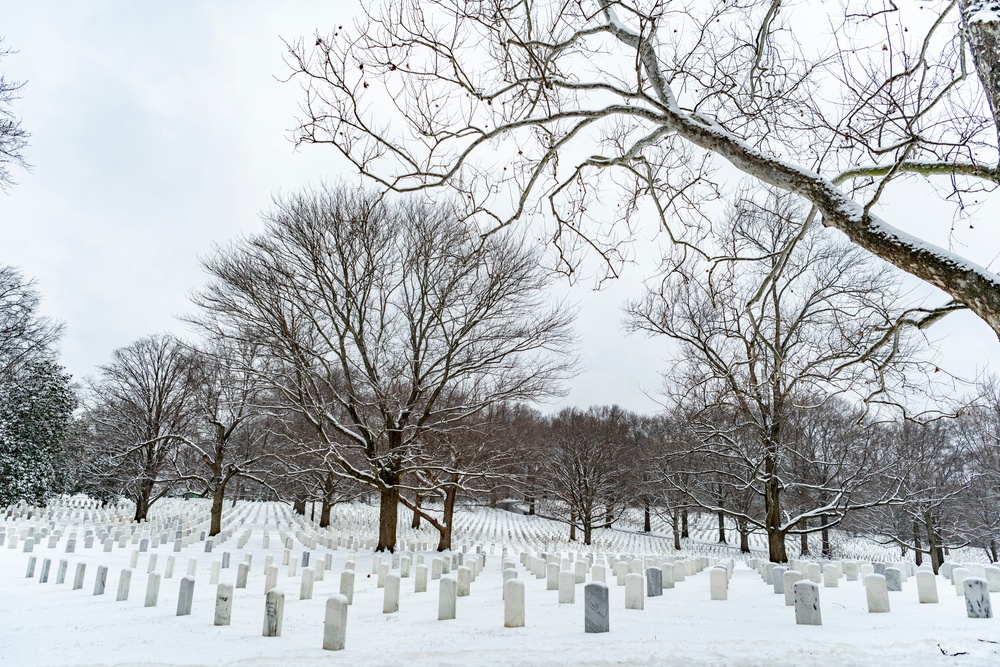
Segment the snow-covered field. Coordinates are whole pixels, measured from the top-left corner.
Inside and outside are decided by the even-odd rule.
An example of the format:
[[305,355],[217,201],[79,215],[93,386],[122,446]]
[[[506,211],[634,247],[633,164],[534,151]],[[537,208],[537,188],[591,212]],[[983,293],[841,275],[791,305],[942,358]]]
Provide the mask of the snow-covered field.
[[[233,534],[207,554],[200,534],[207,526],[207,502],[168,500],[155,506],[151,523],[156,536],[169,531],[170,540],[138,555],[127,601],[115,601],[119,577],[136,552],[126,509],[120,518],[97,516],[99,526],[122,529],[127,545],[106,552],[99,540],[86,549],[83,535],[95,526],[93,510],[52,507],[49,513],[4,520],[8,540],[0,548],[0,665],[283,665],[352,664],[363,665],[741,665],[1000,665],[1000,619],[968,619],[963,599],[945,579],[938,577],[939,604],[919,604],[913,578],[890,596],[890,614],[868,614],[863,584],[841,580],[838,588],[819,588],[823,626],[796,626],[793,609],[738,557],[726,601],[710,601],[708,570],[687,578],[659,597],[646,598],[644,610],[625,610],[624,591],[609,572],[611,632],[587,635],[583,629],[583,586],[577,585],[575,604],[558,604],[557,594],[519,565],[521,551],[578,554],[586,548],[563,542],[566,528],[543,519],[484,509],[458,513],[455,551],[483,549],[487,562],[467,597],[459,598],[455,620],[437,621],[439,581],[429,581],[427,593],[414,593],[414,578],[403,578],[398,613],[383,614],[383,589],[377,588],[371,548],[308,546],[299,540],[367,540],[374,535],[376,510],[360,505],[338,507],[332,529],[320,531],[281,504],[241,503],[228,511],[224,528]],[[668,539],[622,531],[598,531],[594,555],[706,556],[712,560],[734,555],[731,550],[690,541],[679,555]],[[348,617],[345,651],[322,651],[325,599],[339,591],[340,575],[349,559],[357,571],[354,599]],[[231,626],[213,626],[216,586],[209,583],[213,562],[222,560],[224,551],[230,553],[230,567],[221,571],[221,582],[235,583],[237,564],[252,554],[248,586],[235,591]],[[506,549],[526,587],[526,627],[503,628],[501,550]],[[280,567],[278,586],[286,595],[281,637],[263,637],[265,559],[270,555]],[[315,586],[312,600],[299,600],[301,566],[292,577],[283,562],[282,532],[292,540],[291,559],[301,564],[302,551],[309,551],[311,565],[331,554],[332,567]],[[169,556],[175,559],[172,577],[163,579],[157,607],[143,607],[149,559],[156,554],[155,572],[165,575]],[[176,617],[179,583],[191,559],[197,559],[192,614]],[[63,532],[52,549],[46,536],[28,555],[22,534],[31,526]],[[158,528],[157,523],[179,519],[192,531],[190,544],[174,553],[174,526]],[[434,532],[403,529],[402,545],[434,543]],[[97,566],[109,567],[105,595],[93,595]],[[71,590],[78,562],[87,564],[83,588]],[[68,561],[65,583],[54,584],[60,559]],[[48,582],[39,583],[43,559],[51,559]],[[65,553],[71,532],[77,532],[76,553]],[[34,577],[25,577],[29,556],[37,558]],[[435,552],[417,550],[428,565]],[[8,548],[14,533],[20,536],[16,548]]]

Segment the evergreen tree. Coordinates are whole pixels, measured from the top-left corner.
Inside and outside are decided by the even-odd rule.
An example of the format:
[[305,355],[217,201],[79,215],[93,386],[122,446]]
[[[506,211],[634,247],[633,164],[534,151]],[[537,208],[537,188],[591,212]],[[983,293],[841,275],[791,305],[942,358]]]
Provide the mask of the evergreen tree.
[[41,503],[46,495],[66,489],[71,475],[71,467],[63,451],[76,403],[76,398],[70,384],[70,376],[61,366],[50,360],[40,360],[28,364],[14,377],[0,384],[0,506],[23,500],[35,504]]

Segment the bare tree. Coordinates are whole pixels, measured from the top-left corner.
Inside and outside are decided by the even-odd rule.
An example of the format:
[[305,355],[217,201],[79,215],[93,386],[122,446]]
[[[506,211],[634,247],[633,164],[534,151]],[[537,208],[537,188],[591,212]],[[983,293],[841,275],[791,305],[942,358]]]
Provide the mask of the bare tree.
[[205,265],[213,279],[195,300],[205,311],[199,322],[216,337],[257,341],[270,359],[266,371],[283,403],[293,407],[312,426],[339,473],[380,492],[379,549],[395,549],[399,497],[421,471],[439,464],[426,455],[423,444],[429,432],[441,433],[499,402],[532,398],[552,392],[568,373],[569,314],[550,303],[544,291],[549,281],[534,254],[511,234],[496,234],[484,239],[458,222],[451,208],[410,202],[389,203],[369,192],[338,188],[287,197],[266,217],[267,231],[221,251]]
[[190,352],[174,338],[166,335],[156,335],[140,339],[115,351],[111,362],[102,366],[100,376],[91,381],[87,412],[92,460],[92,474],[106,478],[105,482],[135,502],[135,521],[145,519],[151,506],[170,490],[176,479],[178,449],[181,439],[191,435],[195,418],[193,384],[191,380],[193,365]]
[[[468,499],[486,494],[498,487],[509,486],[510,478],[523,462],[519,455],[525,449],[505,447],[508,410],[506,404],[497,404],[443,430],[435,429],[426,433],[420,446],[426,462],[407,485],[413,489],[412,500],[405,494],[400,496],[401,502],[413,511],[415,521],[425,520],[440,533],[437,551],[451,550],[455,510],[461,493]],[[438,498],[442,503],[439,517],[432,513],[425,501]]]
[[[8,165],[12,165],[24,169],[28,167],[23,155],[23,150],[27,145],[30,135],[22,126],[20,120],[12,109],[12,104],[18,99],[20,90],[24,87],[24,82],[7,80],[0,72],[0,190],[6,190],[14,181]],[[10,54],[10,50],[2,47],[3,40],[0,36],[0,59]]]
[[961,485],[963,491],[960,501],[965,514],[974,527],[970,536],[975,543],[985,549],[993,562],[1000,560],[1000,379],[988,376],[979,386],[980,394],[974,405],[956,419],[956,437],[961,440],[965,474],[952,482]]
[[63,326],[39,314],[38,310],[41,299],[33,281],[25,279],[17,268],[0,264],[0,383],[11,382],[18,371],[30,363],[51,360],[54,356],[56,343],[62,334]]
[[[904,336],[892,326],[900,310],[897,288],[888,268],[867,261],[862,250],[830,239],[799,223],[802,214],[785,194],[766,192],[755,195],[762,201],[743,198],[717,230],[722,244],[712,261],[695,256],[680,264],[643,298],[627,306],[632,328],[669,338],[679,344],[674,366],[665,373],[672,402],[701,411],[692,422],[707,454],[747,466],[747,474],[737,475],[737,485],[753,484],[764,500],[764,518],[744,517],[767,530],[771,560],[785,562],[785,535],[796,531],[781,502],[789,487],[786,469],[791,442],[789,418],[793,410],[818,407],[833,393],[844,392],[868,398],[871,403],[892,403],[887,387],[906,387],[908,369],[921,368]],[[869,469],[864,466],[831,496],[830,514],[842,515],[848,488],[855,488]],[[722,511],[727,509],[700,497],[696,504]],[[823,516],[822,503],[803,516]],[[720,477],[732,474],[718,468]]]
[[[1000,335],[1000,277],[950,251],[901,232],[878,213],[879,204],[904,180],[924,183],[956,203],[956,215],[972,222],[981,196],[999,183],[997,135],[1000,115],[1000,10],[982,0],[955,0],[926,3],[825,3],[822,8],[775,0],[685,3],[655,0],[508,1],[388,0],[352,29],[339,28],[288,44],[291,75],[307,89],[297,141],[334,145],[354,166],[386,187],[404,192],[445,186],[460,191],[471,212],[487,214],[499,227],[519,218],[546,213],[569,271],[576,243],[599,250],[615,274],[626,257],[620,246],[632,237],[638,212],[654,218],[673,241],[697,253],[709,230],[702,203],[720,195],[723,180],[714,172],[721,159],[753,178],[804,198],[826,226],[840,230],[856,245],[943,290],[952,300],[940,308],[909,311],[900,322],[924,327],[956,309],[970,308]],[[615,216],[599,205],[610,187],[622,196]]]
[[898,545],[903,555],[912,550],[918,565],[924,556],[928,556],[935,573],[944,561],[944,550],[966,546],[970,540],[966,510],[971,500],[965,495],[969,481],[964,463],[968,456],[956,435],[956,423],[950,420],[936,420],[926,424],[907,421],[882,429],[880,446],[895,453],[899,465],[892,475],[892,481],[899,484],[899,503],[875,508],[863,514],[854,524],[882,543]]
[[633,490],[630,443],[630,427],[628,414],[618,406],[591,407],[586,411],[567,407],[552,418],[549,433],[546,439],[549,455],[543,484],[548,497],[555,501],[553,516],[570,525],[570,540],[576,539],[576,529],[581,530],[584,544],[591,545],[594,529],[604,522],[607,513],[616,519],[631,503]]
[[221,533],[222,512],[227,491],[234,480],[248,479],[266,486],[266,463],[272,456],[269,445],[268,402],[267,388],[259,374],[251,370],[256,360],[255,345],[223,341],[202,350],[191,350],[189,382],[190,430],[185,433],[173,433],[175,441],[191,448],[193,457],[178,456],[175,480],[195,486],[198,492],[207,492],[212,498],[209,535]]

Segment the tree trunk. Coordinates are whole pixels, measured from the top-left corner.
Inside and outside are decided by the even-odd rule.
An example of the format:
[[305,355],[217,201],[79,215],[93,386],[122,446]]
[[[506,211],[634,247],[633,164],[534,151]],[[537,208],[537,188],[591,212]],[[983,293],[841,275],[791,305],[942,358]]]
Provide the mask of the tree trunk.
[[781,529],[782,521],[780,503],[780,479],[778,475],[776,456],[770,455],[765,458],[765,476],[764,489],[765,511],[765,529],[768,535],[769,555],[770,562],[783,563],[787,562],[785,543],[785,531]]
[[570,518],[570,526],[569,541],[576,541],[576,520],[577,518],[575,513],[571,513]]
[[536,507],[535,496],[530,496],[526,499],[528,502],[528,516],[532,516],[535,515]]
[[808,538],[808,533],[806,532],[809,526],[808,518],[804,517],[799,521],[799,526],[803,531],[800,536],[800,555],[809,555],[810,553]]
[[718,511],[717,514],[718,524],[719,538],[718,542],[721,544],[727,544],[726,532],[725,523],[725,515],[723,511]]
[[915,564],[919,567],[922,563],[922,556],[920,536],[920,527],[918,522],[915,519],[912,524],[912,528],[914,544]]
[[218,535],[221,531],[221,525],[225,496],[225,484],[218,484],[212,491],[211,519],[210,524],[209,536],[213,536]]
[[135,503],[136,505],[134,517],[134,521],[137,522],[147,519],[148,512],[152,503],[150,499],[152,495],[153,484],[149,482],[143,482],[139,487]]
[[[644,506],[644,523],[643,532],[647,533],[651,533],[651,514],[650,507],[647,502]],[[589,541],[586,543],[589,544]]]
[[674,548],[677,552],[681,550],[681,533],[679,527],[679,511],[674,511],[671,516],[671,526],[674,544]]
[[821,553],[823,558],[830,559],[832,558],[832,548],[830,540],[829,528],[827,526],[827,521],[828,517],[824,516],[820,518],[824,526],[821,531],[821,542],[822,540]]
[[396,547],[396,539],[398,515],[399,492],[398,487],[393,486],[380,491],[379,532],[379,537],[376,551],[385,551],[394,552]]
[[322,500],[320,519],[319,528],[327,528],[330,524],[330,520],[333,504],[332,499],[328,496],[324,496]]
[[140,495],[136,500],[136,506],[133,521],[138,522],[146,519],[147,517],[149,507],[148,496]]
[[741,553],[750,553],[749,536],[748,524],[746,520],[738,520],[737,525],[740,537],[740,549]]
[[787,557],[785,543],[785,531],[778,531],[768,532],[768,536],[769,558],[771,562],[778,563],[787,563]]
[[312,499],[310,517],[310,521],[313,522],[315,521],[315,517],[316,501]]
[[605,522],[604,527],[610,529],[613,523],[613,512],[611,506],[606,507]]
[[689,532],[688,511],[685,507],[681,512],[681,538],[690,538]]
[[592,537],[593,523],[591,518],[588,517],[583,520],[584,544],[588,546],[592,544]]
[[[413,529],[419,529],[421,525],[421,516],[418,511],[414,511],[413,516],[410,527]],[[420,493],[415,494],[414,503],[416,509],[419,509],[421,506],[423,498]]]
[[977,12],[986,4],[975,0],[960,0],[959,4],[964,26],[964,30],[978,75],[986,95],[997,131],[1000,132],[1000,64],[998,60],[1000,52],[1000,26],[992,19],[992,12]]
[[991,563],[997,563],[998,559],[998,550],[997,545],[995,539],[990,539],[990,551]]
[[297,496],[293,503],[293,512],[304,517],[306,509],[306,500],[304,496]]
[[935,574],[939,574],[939,569],[944,560],[936,531],[933,524],[933,519],[930,512],[925,512],[924,515],[925,526],[928,540],[928,549],[931,559],[932,568]]
[[457,496],[457,487],[450,485],[445,488],[445,494],[443,504],[443,514],[441,523],[442,527],[439,531],[439,541],[437,551],[444,551],[452,548],[452,537],[453,517]]

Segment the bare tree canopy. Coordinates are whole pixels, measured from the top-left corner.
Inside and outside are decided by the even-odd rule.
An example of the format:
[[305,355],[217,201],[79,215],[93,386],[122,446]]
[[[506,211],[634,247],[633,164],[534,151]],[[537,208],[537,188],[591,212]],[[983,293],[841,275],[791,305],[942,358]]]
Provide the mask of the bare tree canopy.
[[[782,505],[784,494],[815,484],[810,480],[798,486],[789,478],[789,450],[793,442],[791,416],[795,409],[816,409],[838,392],[867,398],[870,403],[892,402],[894,391],[908,384],[908,370],[919,371],[923,367],[906,338],[893,324],[903,312],[897,285],[889,268],[850,244],[833,239],[801,224],[803,215],[786,192],[762,190],[755,199],[741,199],[716,231],[721,241],[713,261],[690,255],[657,287],[627,307],[631,327],[678,342],[675,363],[664,376],[674,406],[695,413],[689,420],[709,454],[712,470],[731,487],[752,489],[764,499],[764,517],[744,517],[767,530],[771,560],[786,561],[784,538],[801,518],[842,516],[855,501],[854,489],[870,482],[875,465],[862,465],[862,456],[820,454],[799,459],[841,461],[838,470],[854,468],[856,472],[819,485],[807,511],[789,512]],[[697,497],[693,503],[739,516],[732,508]],[[739,462],[736,472],[720,469],[733,461]],[[890,494],[863,503],[888,502]],[[730,421],[720,426],[720,412]]]
[[140,339],[114,352],[112,361],[101,367],[101,376],[90,383],[90,397],[87,414],[90,429],[93,475],[106,478],[106,485],[136,501],[135,521],[144,519],[153,503],[169,491],[175,477],[179,438],[188,434],[196,414],[194,409],[191,353],[172,336],[158,335]]
[[432,477],[421,472],[448,467],[422,446],[429,431],[442,433],[499,402],[537,398],[556,391],[569,370],[570,313],[550,302],[545,290],[549,280],[535,254],[511,234],[494,234],[485,240],[457,220],[451,207],[410,202],[390,203],[368,191],[337,188],[289,196],[266,217],[267,231],[222,250],[206,264],[212,281],[194,300],[204,311],[197,321],[216,338],[257,342],[266,360],[261,369],[278,393],[278,401],[292,407],[315,430],[331,470],[374,488],[381,494],[380,549],[395,549],[397,509],[401,490],[421,491],[418,480]]
[[9,382],[23,368],[33,362],[51,359],[55,353],[55,345],[62,333],[62,325],[40,315],[38,310],[41,299],[33,281],[25,279],[15,267],[0,265],[0,382]]
[[[445,186],[459,191],[471,214],[491,215],[498,226],[541,212],[556,224],[553,237],[569,270],[576,244],[597,248],[615,272],[638,212],[650,212],[674,241],[696,251],[708,230],[702,204],[722,193],[715,156],[758,180],[805,198],[825,225],[841,230],[853,243],[943,290],[953,301],[913,323],[923,326],[958,308],[970,308],[1000,335],[1000,277],[956,254],[904,233],[877,212],[888,191],[905,178],[922,177],[955,203],[961,216],[974,214],[974,200],[1000,183],[997,142],[1000,101],[1000,14],[994,3],[969,0],[926,2],[830,2],[821,6],[772,0],[685,3],[662,0],[390,0],[353,28],[317,33],[314,40],[290,43],[288,61],[307,93],[297,141],[335,145],[362,172],[389,188],[406,191]],[[600,202],[610,187],[622,197],[612,224]]]
[[[19,118],[15,114],[11,106],[25,83],[7,80],[0,72],[0,191],[15,183],[8,165],[24,168],[28,166],[23,156],[23,150],[27,145],[29,134],[22,126]],[[2,46],[3,40],[0,36],[0,60],[11,52]]]

